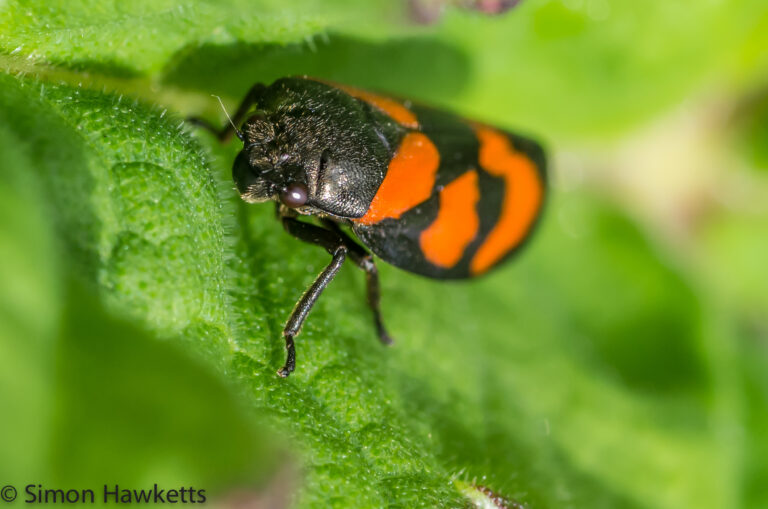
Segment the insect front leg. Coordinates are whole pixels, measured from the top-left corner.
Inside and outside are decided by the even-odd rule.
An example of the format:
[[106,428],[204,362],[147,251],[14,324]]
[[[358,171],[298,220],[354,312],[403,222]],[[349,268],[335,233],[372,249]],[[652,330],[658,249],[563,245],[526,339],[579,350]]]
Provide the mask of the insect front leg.
[[284,329],[283,334],[285,340],[287,353],[286,363],[277,373],[282,377],[286,377],[295,370],[295,352],[294,337],[298,335],[302,325],[308,314],[322,292],[333,279],[336,275],[341,267],[346,257],[347,251],[346,247],[342,245],[337,247],[331,262],[320,274],[298,301],[287,322]]
[[253,86],[248,92],[242,101],[236,112],[228,124],[221,128],[216,127],[208,121],[199,117],[189,117],[186,121],[212,132],[222,142],[228,141],[234,133],[239,139],[243,140],[243,137],[237,126],[242,124],[246,115],[254,104],[257,104],[262,96],[266,86],[260,83]]
[[285,230],[298,239],[324,247],[333,257],[330,263],[319,275],[298,301],[287,322],[283,331],[287,353],[286,363],[277,373],[282,377],[287,377],[295,368],[295,350],[294,339],[299,333],[302,325],[310,311],[322,292],[337,274],[347,256],[348,250],[342,238],[333,232],[317,226],[299,221],[291,217],[282,217],[282,222]]
[[372,255],[345,233],[335,222],[324,219],[323,224],[340,236],[349,250],[349,255],[353,262],[366,273],[366,278],[367,302],[373,314],[375,324],[378,336],[381,342],[386,345],[391,345],[394,341],[388,333],[385,327],[380,309],[380,288],[378,271],[374,262]]

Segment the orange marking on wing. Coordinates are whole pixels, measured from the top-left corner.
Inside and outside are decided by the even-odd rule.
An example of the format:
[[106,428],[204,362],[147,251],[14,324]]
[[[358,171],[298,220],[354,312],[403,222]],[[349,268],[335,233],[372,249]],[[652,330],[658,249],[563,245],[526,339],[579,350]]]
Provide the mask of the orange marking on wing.
[[410,132],[403,139],[395,155],[389,164],[385,177],[371,203],[367,212],[363,217],[353,220],[361,224],[368,225],[373,224],[387,218],[398,218],[406,211],[426,200],[431,196],[440,160],[439,152],[426,135],[418,132]]
[[429,227],[420,234],[420,247],[426,259],[434,265],[445,268],[454,267],[461,259],[465,249],[477,235],[480,223],[477,211],[476,205],[480,198],[480,193],[477,185],[478,177],[475,169],[467,172],[443,188],[440,192],[440,204],[437,217]]
[[492,175],[503,177],[505,181],[505,191],[501,214],[497,223],[474,255],[470,265],[471,274],[479,274],[489,269],[525,237],[537,216],[543,197],[543,184],[534,163],[523,154],[514,150],[507,136],[495,130],[482,126],[474,126],[480,144],[479,161],[483,169]]
[[413,129],[419,129],[419,124],[416,115],[398,101],[387,97],[348,86],[335,84],[335,86],[352,96],[366,102],[371,105],[381,110],[403,126]]

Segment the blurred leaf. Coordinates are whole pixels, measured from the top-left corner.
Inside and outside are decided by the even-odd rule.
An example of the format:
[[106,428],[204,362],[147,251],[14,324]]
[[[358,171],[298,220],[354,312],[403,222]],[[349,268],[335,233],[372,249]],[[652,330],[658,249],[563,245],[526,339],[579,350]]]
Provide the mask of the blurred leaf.
[[151,487],[154,483],[172,489],[193,486],[207,491],[207,498],[214,498],[242,485],[258,489],[279,464],[278,451],[269,435],[255,426],[233,394],[208,367],[199,364],[178,349],[178,345],[160,342],[141,330],[108,316],[82,287],[74,284],[67,293],[68,305],[57,347],[57,373],[53,398],[55,410],[51,462],[56,481],[62,486],[87,486],[95,482],[120,485],[129,489]]
[[30,149],[30,167],[41,176],[36,192],[53,209],[56,226],[82,275],[103,286],[105,299],[119,309],[142,319],[166,334],[181,334],[211,350],[218,348],[220,357],[228,354],[235,314],[225,311],[230,303],[223,297],[225,276],[224,221],[216,183],[206,169],[199,148],[182,132],[179,120],[167,121],[165,111],[152,110],[133,101],[78,89],[40,86],[25,89],[8,76],[0,76],[3,92],[0,103],[6,107],[3,117]]
[[466,85],[470,78],[471,64],[467,54],[449,41],[441,41],[431,37],[421,36],[372,42],[338,35],[334,35],[317,44],[312,52],[302,45],[253,44],[205,45],[189,52],[166,69],[162,79],[166,84],[183,89],[219,94],[237,101],[254,82],[268,83],[280,77],[294,75],[310,75],[373,89],[397,91],[408,97],[422,97],[431,102],[456,96]]
[[[768,267],[765,262],[765,255],[768,251],[768,208],[764,213],[742,211],[738,216],[734,212],[722,214],[718,219],[710,222],[705,231],[700,232],[699,242],[702,247],[698,260],[703,277],[717,295],[718,301],[728,304],[734,312],[742,313],[744,318],[752,322],[754,327],[764,329],[768,328],[768,287],[765,283],[768,278]],[[768,201],[768,193],[763,194]]]
[[382,15],[383,2],[372,8],[364,3],[353,5],[338,0],[331,3],[332,8],[326,3],[313,0],[298,0],[287,12],[283,2],[275,0],[261,0],[257,3],[244,0],[228,0],[224,2],[206,0],[184,3],[173,0],[143,0],[130,2],[90,0],[71,2],[64,0],[41,0],[27,1],[11,0],[0,5],[0,50],[6,54],[26,56],[37,62],[54,63],[68,67],[96,69],[119,75],[143,74],[158,71],[178,53],[202,44],[229,44],[240,41],[252,43],[267,42],[285,43],[304,40],[331,26],[375,13]]
[[[565,138],[603,137],[618,134],[685,100],[726,84],[742,87],[762,78],[768,9],[761,0],[713,1],[681,4],[652,0],[640,4],[615,0],[553,0],[523,2],[504,16],[490,17],[459,9],[448,10],[439,25],[418,28],[407,16],[406,3],[380,0],[361,2],[295,0],[288,5],[274,0],[185,3],[139,1],[128,4],[96,2],[24,2],[9,0],[0,7],[0,48],[13,68],[28,69],[29,61],[90,71],[67,79],[99,85],[106,77],[153,76],[154,80],[137,87],[134,82],[105,79],[110,87],[156,98],[158,77],[170,85],[204,94],[225,93],[237,101],[254,81],[268,81],[285,74],[309,74],[380,89],[429,103],[447,105],[497,124]],[[188,108],[187,97],[161,89],[165,103]]]
[[46,438],[52,432],[51,415],[51,388],[55,358],[53,351],[60,308],[60,289],[57,283],[57,260],[51,256],[53,241],[44,208],[36,206],[35,178],[30,171],[29,160],[21,149],[15,134],[4,121],[0,120],[0,279],[0,356],[3,364],[0,374],[0,407],[4,416],[0,428],[0,478],[9,481],[45,475],[45,462],[47,458]]
[[768,477],[768,443],[765,439],[764,431],[768,426],[768,371],[765,366],[765,360],[768,356],[768,351],[765,346],[768,342],[768,331],[763,330],[761,335],[747,333],[741,338],[743,342],[743,360],[746,367],[745,380],[746,427],[744,441],[750,445],[745,449],[744,467],[745,473],[743,487],[745,495],[745,507],[760,508],[768,505],[768,485],[765,481]]
[[[98,492],[102,484],[117,482],[131,488],[150,488],[155,482],[170,488],[194,486],[207,490],[209,498],[240,485],[260,489],[277,462],[276,448],[212,369],[178,350],[178,344],[163,343],[140,328],[110,316],[97,301],[92,290],[95,278],[85,286],[65,274],[78,274],[68,263],[88,251],[70,244],[66,250],[53,237],[52,218],[59,217],[56,200],[46,201],[44,179],[55,179],[82,142],[67,135],[76,132],[34,100],[12,80],[4,76],[0,104],[0,148],[3,171],[0,175],[0,318],[0,349],[3,361],[0,379],[0,405],[3,409],[0,477],[22,492],[24,485],[42,483],[45,487],[90,488]],[[44,151],[33,133],[24,133],[24,123],[12,124],[19,111],[37,114],[34,118],[50,128]],[[90,188],[70,185],[66,205],[86,214]],[[58,148],[62,159],[45,157]],[[56,136],[74,145],[56,145]],[[66,235],[67,229],[59,235],[71,241],[79,235]],[[73,173],[84,168],[68,167]]]
[[[450,41],[472,57],[472,79],[467,89],[449,103],[498,124],[578,139],[590,135],[600,140],[633,127],[666,109],[730,82],[740,83],[762,77],[762,68],[753,62],[766,57],[754,55],[757,47],[765,48],[768,7],[760,0],[689,2],[598,0],[544,0],[539,2],[523,2],[509,15],[490,21],[479,16],[456,12],[446,18],[437,35],[439,40]],[[754,64],[735,70],[732,62],[742,59]]]
[[761,90],[759,96],[750,98],[741,105],[739,128],[737,132],[742,149],[746,154],[752,167],[759,170],[768,171],[768,98],[765,90]]
[[763,77],[764,56],[755,52],[768,42],[763,28],[768,21],[768,7],[760,0],[717,1],[679,4],[657,0],[635,3],[612,0],[549,0],[522,3],[506,15],[491,18],[462,10],[449,10],[441,24],[419,31],[401,24],[384,24],[374,15],[334,26],[328,41],[319,40],[309,49],[303,44],[288,45],[254,44],[247,40],[225,44],[212,43],[192,50],[165,69],[167,83],[183,88],[227,94],[237,101],[254,81],[268,82],[282,75],[307,74],[382,90],[425,102],[448,106],[499,125],[531,131],[552,138],[578,139],[589,137],[601,140],[636,127],[659,113],[726,84],[742,88]]

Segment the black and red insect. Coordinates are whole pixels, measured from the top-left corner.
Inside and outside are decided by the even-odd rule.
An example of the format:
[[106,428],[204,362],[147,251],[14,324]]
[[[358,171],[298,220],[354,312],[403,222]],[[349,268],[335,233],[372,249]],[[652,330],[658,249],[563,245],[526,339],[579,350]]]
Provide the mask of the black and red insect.
[[[278,80],[268,86],[257,84],[249,92],[229,124],[219,131],[200,119],[193,121],[215,132],[222,141],[236,134],[245,145],[234,162],[233,175],[238,191],[247,203],[275,200],[284,229],[298,239],[321,246],[333,256],[330,263],[298,301],[283,330],[288,360],[278,372],[283,378],[295,370],[295,339],[311,308],[347,257],[367,273],[367,295],[380,340],[387,345],[392,341],[383,324],[379,307],[379,281],[372,254],[341,229],[347,226],[374,255],[402,269],[436,279],[461,279],[482,275],[515,253],[530,235],[546,198],[545,155],[541,146],[529,138],[465,120],[450,113],[343,86],[303,77],[291,77]],[[319,217],[319,225],[297,219],[304,214]]]

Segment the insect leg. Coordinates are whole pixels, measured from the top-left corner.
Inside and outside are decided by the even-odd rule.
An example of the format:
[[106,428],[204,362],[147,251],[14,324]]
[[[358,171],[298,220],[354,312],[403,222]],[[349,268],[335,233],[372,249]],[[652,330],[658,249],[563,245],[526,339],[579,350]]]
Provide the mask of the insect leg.
[[286,363],[277,373],[282,377],[287,377],[295,368],[295,354],[294,337],[298,335],[305,319],[322,292],[337,274],[347,256],[348,248],[344,245],[343,240],[335,233],[320,227],[299,221],[290,217],[283,217],[282,222],[286,231],[298,239],[324,247],[333,257],[331,262],[320,274],[298,301],[285,326],[283,333],[286,344],[287,356]]
[[334,254],[331,262],[320,274],[300,299],[297,303],[288,320],[284,329],[283,334],[286,344],[287,356],[285,365],[277,373],[282,377],[287,377],[295,368],[295,354],[294,337],[298,335],[301,327],[308,314],[322,292],[337,274],[346,257],[347,250],[345,246],[339,246]]
[[266,87],[264,84],[256,83],[248,92],[242,101],[236,112],[228,124],[221,128],[218,128],[206,120],[198,117],[191,117],[187,119],[188,122],[203,128],[213,133],[222,142],[228,141],[234,133],[242,140],[242,136],[237,126],[242,124],[245,119],[245,116],[253,105],[258,103],[261,96]]
[[386,345],[391,345],[393,340],[387,331],[384,325],[380,308],[380,286],[379,282],[378,271],[374,262],[372,255],[356,242],[339,227],[335,222],[326,219],[322,220],[323,224],[340,236],[349,250],[348,254],[351,260],[366,273],[367,298],[368,304],[373,313],[374,321],[380,341]]

